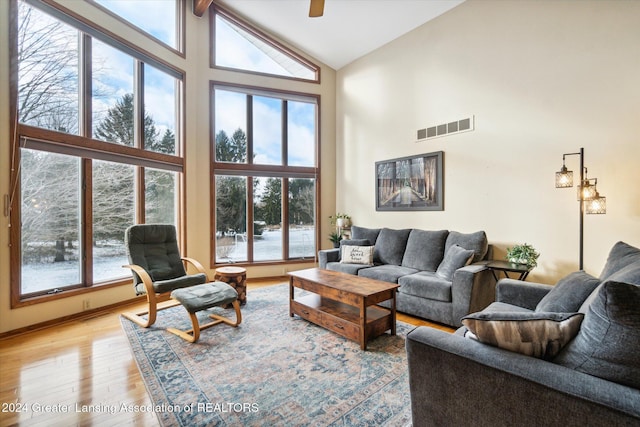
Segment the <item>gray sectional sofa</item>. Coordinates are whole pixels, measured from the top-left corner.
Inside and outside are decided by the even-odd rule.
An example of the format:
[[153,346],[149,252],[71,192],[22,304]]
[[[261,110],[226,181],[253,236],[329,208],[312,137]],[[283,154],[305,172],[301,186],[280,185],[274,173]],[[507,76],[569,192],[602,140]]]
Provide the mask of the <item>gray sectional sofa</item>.
[[[640,249],[619,241],[611,250],[602,273],[596,278],[580,270],[562,279],[554,286],[508,279],[498,281],[496,301],[482,312],[466,316],[464,323],[471,326],[471,330],[463,326],[454,335],[426,327],[418,327],[408,334],[406,343],[413,422],[413,426],[443,426],[447,425],[502,426],[536,425],[553,426],[640,426]],[[569,328],[569,322],[573,322],[576,329]],[[520,341],[520,345],[513,347],[514,341]],[[474,337],[469,332],[480,334]],[[537,351],[537,356],[528,355]]]
[[[484,231],[467,234],[444,230],[433,231],[414,229],[395,230],[387,228],[377,229],[353,226],[351,239],[341,241],[341,248],[319,251],[319,267],[322,268],[399,284],[397,296],[397,310],[402,312],[456,327],[461,325],[460,319],[468,313],[481,310],[494,301],[496,280],[482,261],[491,259],[492,251]],[[374,246],[373,259],[362,263],[348,263],[341,260],[342,249],[346,246],[370,246]]]

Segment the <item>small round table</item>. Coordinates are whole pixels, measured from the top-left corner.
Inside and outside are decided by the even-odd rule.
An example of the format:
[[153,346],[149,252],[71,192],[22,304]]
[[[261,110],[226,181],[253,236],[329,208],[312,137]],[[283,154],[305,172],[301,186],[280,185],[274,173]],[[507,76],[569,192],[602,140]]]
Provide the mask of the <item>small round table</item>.
[[246,269],[241,267],[226,266],[228,267],[221,267],[216,269],[214,279],[220,281],[227,283],[237,291],[238,295],[238,300],[242,306],[246,304]]

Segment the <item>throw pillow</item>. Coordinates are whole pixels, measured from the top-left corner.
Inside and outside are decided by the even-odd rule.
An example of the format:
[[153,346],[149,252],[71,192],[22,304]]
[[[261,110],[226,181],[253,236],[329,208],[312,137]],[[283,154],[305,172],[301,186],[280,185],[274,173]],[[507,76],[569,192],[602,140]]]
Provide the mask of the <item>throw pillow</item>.
[[434,272],[442,261],[445,250],[445,244],[448,233],[448,230],[442,230],[432,231],[413,229],[409,235],[402,261],[402,266],[417,269],[417,270]]
[[611,249],[604,267],[599,278],[603,282],[607,280],[623,281],[629,283],[628,281],[617,278],[609,277],[613,274],[631,265],[640,263],[640,249],[623,242],[619,241]]
[[342,252],[341,263],[343,263],[373,265],[373,254],[374,246],[359,246],[347,245],[342,247]]
[[562,348],[577,334],[584,316],[580,313],[503,312],[481,312],[465,316],[462,322],[475,337],[481,342],[507,350],[542,359],[550,360],[558,354]]
[[589,307],[580,331],[572,342],[552,361],[572,369],[635,388],[640,389],[640,320],[640,285],[609,281],[604,283],[600,288],[594,301]]
[[375,258],[383,264],[386,264],[400,266],[406,247],[406,245],[411,229],[394,230],[396,229],[383,228],[375,241]]
[[453,245],[447,249],[443,259],[436,271],[436,275],[450,281],[453,281],[453,276],[456,270],[469,264],[473,258],[474,254],[474,251],[465,249],[458,245]]
[[474,250],[475,254],[472,262],[478,262],[484,258],[488,250],[488,240],[484,231],[480,231],[466,234],[454,231],[451,231],[447,238],[445,246],[445,254],[448,248],[456,244],[466,249]]
[[559,280],[555,286],[540,301],[536,307],[535,312],[578,312],[583,302],[593,291],[600,283],[598,279],[581,270],[570,274]]
[[368,239],[371,245],[375,244],[376,241],[381,229],[375,229],[363,227],[352,225],[351,229],[352,235],[352,239]]

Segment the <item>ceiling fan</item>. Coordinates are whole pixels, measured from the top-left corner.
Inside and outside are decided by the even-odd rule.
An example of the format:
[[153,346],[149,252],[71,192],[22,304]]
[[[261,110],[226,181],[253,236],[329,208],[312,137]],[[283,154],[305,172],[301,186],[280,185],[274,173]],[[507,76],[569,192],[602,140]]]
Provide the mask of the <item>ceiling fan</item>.
[[309,17],[319,17],[323,16],[324,6],[325,0],[310,0],[310,4]]

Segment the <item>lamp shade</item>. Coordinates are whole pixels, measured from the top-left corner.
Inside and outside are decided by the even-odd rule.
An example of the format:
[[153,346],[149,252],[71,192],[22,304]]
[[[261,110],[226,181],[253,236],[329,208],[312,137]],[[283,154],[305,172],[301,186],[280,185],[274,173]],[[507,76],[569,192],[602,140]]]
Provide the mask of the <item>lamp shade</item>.
[[602,197],[598,195],[593,199],[585,202],[585,212],[588,214],[606,214],[606,197]]
[[562,168],[559,172],[556,172],[555,176],[555,184],[556,188],[567,188],[573,186],[573,171],[568,171],[564,164]]
[[577,187],[577,201],[587,201],[595,199],[597,196],[597,190],[595,185],[590,184],[588,180],[584,180],[582,185]]

